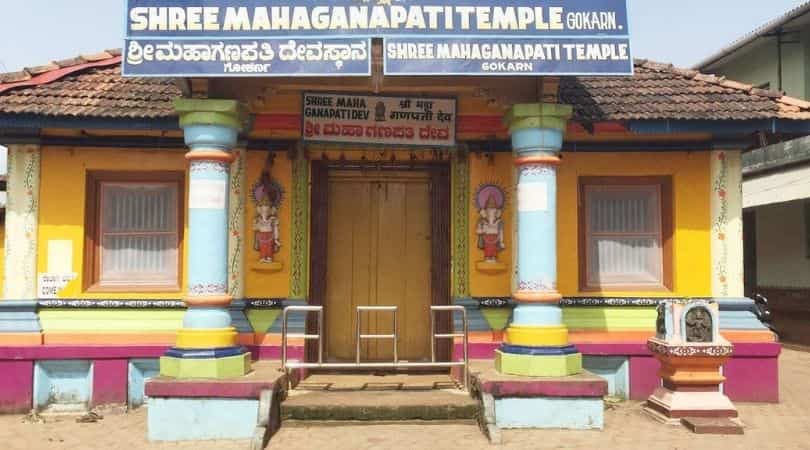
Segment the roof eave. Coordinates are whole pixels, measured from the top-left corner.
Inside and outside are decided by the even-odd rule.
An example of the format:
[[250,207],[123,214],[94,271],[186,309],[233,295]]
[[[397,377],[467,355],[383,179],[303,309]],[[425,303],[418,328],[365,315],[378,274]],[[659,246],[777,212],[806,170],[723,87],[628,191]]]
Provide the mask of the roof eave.
[[692,66],[696,70],[704,72],[716,63],[761,38],[777,31],[784,26],[810,12],[810,1],[779,17],[737,40],[733,42],[729,45]]

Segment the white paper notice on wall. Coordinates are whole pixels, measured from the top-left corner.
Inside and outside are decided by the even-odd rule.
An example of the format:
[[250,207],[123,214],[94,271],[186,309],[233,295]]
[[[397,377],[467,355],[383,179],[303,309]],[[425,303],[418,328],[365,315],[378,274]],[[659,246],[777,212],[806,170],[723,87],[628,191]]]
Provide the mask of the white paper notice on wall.
[[522,183],[518,185],[518,210],[521,212],[547,211],[549,206],[548,191],[548,186],[546,182],[534,182],[530,183]]
[[47,272],[51,274],[68,274],[73,272],[72,262],[73,254],[73,242],[70,240],[49,240],[47,244]]
[[77,278],[77,273],[40,273],[38,276],[38,298],[49,299],[53,299],[57,298],[60,291],[66,287],[68,283]]
[[189,207],[193,209],[225,209],[227,196],[228,195],[227,184],[225,180],[194,180],[190,188],[189,203]]

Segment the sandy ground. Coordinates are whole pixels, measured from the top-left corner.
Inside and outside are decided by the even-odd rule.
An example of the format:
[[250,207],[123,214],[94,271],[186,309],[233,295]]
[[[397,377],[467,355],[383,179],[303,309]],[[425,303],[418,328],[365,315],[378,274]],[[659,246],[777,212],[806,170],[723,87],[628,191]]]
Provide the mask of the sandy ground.
[[[638,403],[628,402],[606,412],[606,427],[604,431],[510,431],[505,433],[503,448],[508,449],[711,449],[810,449],[810,391],[805,387],[810,375],[810,353],[785,350],[781,359],[781,393],[783,401],[779,405],[737,404],[747,428],[745,436],[708,436],[694,435],[681,427],[668,427],[652,421],[643,414]],[[0,416],[0,449],[86,449],[90,450],[113,449],[192,449],[196,450],[221,449],[248,449],[248,442],[218,441],[186,443],[151,443],[146,440],[146,411],[142,409],[128,414],[105,414],[104,419],[96,423],[79,424],[70,419],[41,423],[29,423],[21,416]],[[441,425],[404,424],[396,425],[285,427],[270,442],[269,449],[403,449],[426,448],[433,450],[450,449],[486,449],[491,447],[476,426],[459,424]]]

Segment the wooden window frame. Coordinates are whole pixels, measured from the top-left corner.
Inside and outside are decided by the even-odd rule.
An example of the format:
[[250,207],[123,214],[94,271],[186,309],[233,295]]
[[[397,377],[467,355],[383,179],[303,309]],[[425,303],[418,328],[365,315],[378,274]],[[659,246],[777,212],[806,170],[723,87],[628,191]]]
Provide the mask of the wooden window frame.
[[[185,173],[181,171],[165,171],[149,172],[127,171],[88,171],[86,175],[85,216],[83,281],[83,291],[90,293],[128,292],[137,293],[177,293],[182,292],[184,245],[185,217]],[[100,281],[100,238],[99,234],[101,227],[100,205],[101,199],[100,186],[102,182],[145,183],[177,183],[177,278],[175,284],[130,284],[103,285]]]
[[[674,255],[673,251],[674,239],[674,200],[672,176],[583,176],[578,178],[578,251],[579,289],[583,292],[610,292],[629,291],[670,292],[674,291]],[[614,284],[602,286],[588,284],[588,264],[587,231],[588,209],[586,191],[586,187],[594,185],[613,186],[630,186],[653,185],[659,186],[661,218],[662,283],[657,285],[653,284],[639,285],[630,283],[626,284]]]

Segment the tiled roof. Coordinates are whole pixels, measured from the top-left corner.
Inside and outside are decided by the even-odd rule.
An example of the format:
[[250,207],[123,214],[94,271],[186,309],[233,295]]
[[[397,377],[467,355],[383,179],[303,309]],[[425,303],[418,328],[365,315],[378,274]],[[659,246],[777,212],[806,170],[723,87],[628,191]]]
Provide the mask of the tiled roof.
[[108,118],[166,118],[175,116],[172,100],[181,95],[181,91],[170,79],[150,78],[123,78],[120,73],[120,51],[110,50],[99,54],[82,56],[12,73],[0,74],[0,114],[30,114],[46,116]]
[[559,101],[574,105],[574,118],[579,121],[588,122],[636,120],[740,120],[785,119],[810,120],[810,103],[777,93],[712,75],[708,75],[692,70],[676,68],[672,65],[636,60],[634,77],[566,77],[561,80]]
[[[637,120],[720,120],[787,119],[810,120],[810,103],[711,75],[705,75],[693,70],[677,69],[670,65],[638,60],[635,64],[635,75],[631,77],[562,77],[560,85],[560,101],[574,106],[574,120],[582,122]],[[108,51],[95,55],[89,55],[9,74],[0,74],[0,115],[25,114],[39,116],[93,118],[137,118],[152,119],[171,118],[175,116],[172,100],[181,95],[181,91],[170,79],[154,78],[123,78],[120,73],[120,52]]]

